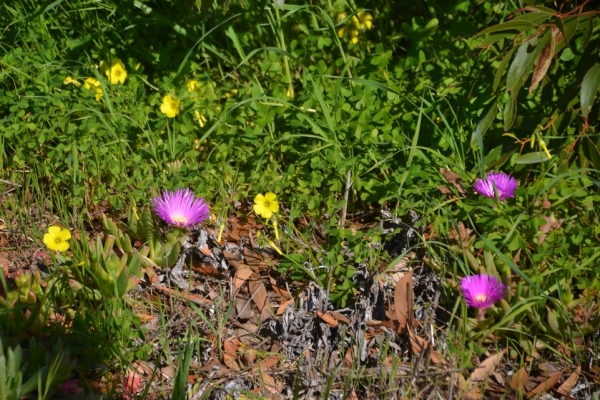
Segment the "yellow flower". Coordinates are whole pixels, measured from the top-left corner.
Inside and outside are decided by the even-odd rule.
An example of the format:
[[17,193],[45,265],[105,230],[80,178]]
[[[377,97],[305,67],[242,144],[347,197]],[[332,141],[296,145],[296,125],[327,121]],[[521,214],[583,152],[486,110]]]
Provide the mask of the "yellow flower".
[[[372,28],[373,24],[373,17],[370,13],[362,11],[356,14],[351,17],[349,21],[346,22],[346,25],[342,27],[337,30],[337,34],[340,39],[346,37],[352,44],[356,44],[359,40],[359,36],[360,32]],[[338,15],[338,22],[343,21],[346,17],[346,13],[341,13],[343,14]]]
[[207,120],[200,112],[199,110],[195,110],[194,113],[196,117],[198,120],[199,125],[202,129],[207,121]]
[[278,212],[279,208],[279,204],[276,200],[275,202],[276,196],[273,192],[267,192],[265,195],[259,194],[255,197],[254,202],[253,208],[256,214],[260,215],[264,218],[269,219],[274,213]]
[[82,86],[81,85],[78,81],[69,76],[63,80],[63,84],[68,85],[68,84],[72,84],[78,87]]
[[189,92],[196,91],[201,88],[201,83],[197,80],[195,79],[191,79],[187,84],[187,91]]
[[353,22],[356,16],[357,22],[355,22],[356,26],[360,29],[363,30],[367,29],[371,29],[373,25],[372,23],[373,17],[370,13],[366,12],[360,12],[354,16],[353,17]]
[[71,238],[71,234],[68,229],[63,229],[59,226],[53,225],[48,228],[48,233],[44,234],[43,240],[44,244],[51,250],[63,252],[69,249],[69,244],[67,241]]
[[173,118],[179,114],[180,100],[170,95],[164,95],[163,102],[160,107],[161,112],[169,118]]
[[95,91],[96,93],[95,97],[96,101],[100,101],[103,95],[103,91],[100,83],[97,79],[90,77],[91,78],[87,78],[84,82],[84,88]]
[[233,89],[229,92],[225,93],[225,97],[227,98],[234,97],[238,92],[238,90],[237,89]]
[[110,67],[103,62],[101,62],[101,68],[103,69],[105,74],[109,80],[111,84],[124,83],[127,76],[127,72],[124,65],[120,59],[116,58],[112,58],[110,62]]

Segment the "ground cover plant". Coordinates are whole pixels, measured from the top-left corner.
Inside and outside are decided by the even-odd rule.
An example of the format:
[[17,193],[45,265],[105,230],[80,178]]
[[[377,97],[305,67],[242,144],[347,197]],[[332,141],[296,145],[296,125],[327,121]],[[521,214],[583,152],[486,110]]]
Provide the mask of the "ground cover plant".
[[19,1],[0,3],[0,202],[0,398],[173,398],[177,399],[314,398],[350,399],[391,398],[598,398],[598,344],[600,328],[599,169],[598,110],[600,21],[593,1],[412,1],[354,0],[137,1]]

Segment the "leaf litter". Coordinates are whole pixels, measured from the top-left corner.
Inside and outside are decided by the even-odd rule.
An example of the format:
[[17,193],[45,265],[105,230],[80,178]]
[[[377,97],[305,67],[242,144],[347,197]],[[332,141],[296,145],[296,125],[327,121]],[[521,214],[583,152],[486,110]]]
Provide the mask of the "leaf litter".
[[[155,268],[130,295],[136,300],[134,312],[147,330],[148,342],[155,342],[164,333],[172,354],[176,354],[187,332],[192,327],[203,339],[194,353],[187,380],[191,398],[225,399],[231,396],[243,399],[242,391],[269,398],[323,398],[325,391],[330,399],[364,398],[405,398],[418,389],[417,395],[432,398],[448,396],[449,386],[464,399],[499,398],[523,393],[530,397],[554,393],[576,399],[585,398],[598,385],[577,367],[541,362],[531,377],[524,367],[516,369],[503,351],[493,352],[473,370],[457,367],[449,358],[444,339],[444,324],[435,314],[441,291],[442,278],[422,263],[427,253],[420,251],[407,253],[375,275],[370,275],[366,268],[359,266],[354,279],[360,290],[352,306],[335,310],[326,290],[313,281],[303,286],[277,273],[272,267],[278,265],[278,257],[272,250],[254,245],[252,238],[262,225],[248,218],[233,218],[229,220],[233,235],[226,232],[221,243],[216,241],[218,232],[209,228],[198,228],[184,245],[184,250],[173,269]],[[120,379],[123,398],[130,398],[151,386],[152,398],[169,398],[177,366],[164,357],[169,353],[155,346],[151,355]],[[22,249],[18,260],[14,253],[0,251],[7,277],[12,278],[17,271],[46,267],[43,258],[32,249],[28,257],[24,257]],[[390,232],[400,226],[405,229],[385,243],[391,256],[402,255],[411,243],[411,230],[416,219],[413,214],[411,224],[389,218],[382,226]],[[29,244],[31,240],[21,235],[4,235],[9,246],[17,240]],[[161,324],[157,315],[159,303],[169,320]],[[393,385],[388,386],[380,380],[381,376],[392,377]],[[104,391],[109,384],[99,382],[92,385]],[[462,226],[457,241],[465,240],[469,233],[462,233]],[[350,387],[344,382],[353,375]],[[354,376],[357,371],[363,371],[360,377]],[[201,311],[205,319],[197,317]]]

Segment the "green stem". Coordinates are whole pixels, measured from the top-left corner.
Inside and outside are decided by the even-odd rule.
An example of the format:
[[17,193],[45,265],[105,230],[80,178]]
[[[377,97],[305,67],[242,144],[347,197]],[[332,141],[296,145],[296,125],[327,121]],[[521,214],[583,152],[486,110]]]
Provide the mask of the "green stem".
[[[279,46],[283,51],[287,52],[283,30],[281,26],[281,23],[279,9],[275,7],[277,29],[279,37]],[[289,62],[288,57],[284,55],[284,67],[286,76],[288,79],[288,96],[293,99],[294,97],[294,91],[292,79],[290,72]]]

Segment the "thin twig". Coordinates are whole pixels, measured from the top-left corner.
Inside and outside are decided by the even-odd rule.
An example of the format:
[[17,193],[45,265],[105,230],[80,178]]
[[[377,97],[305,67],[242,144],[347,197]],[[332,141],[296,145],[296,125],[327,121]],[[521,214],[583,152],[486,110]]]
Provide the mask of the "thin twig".
[[343,205],[342,213],[339,224],[342,228],[345,224],[346,220],[349,192],[352,185],[351,176],[351,170],[349,170],[347,174],[347,178],[344,196],[344,207]]

